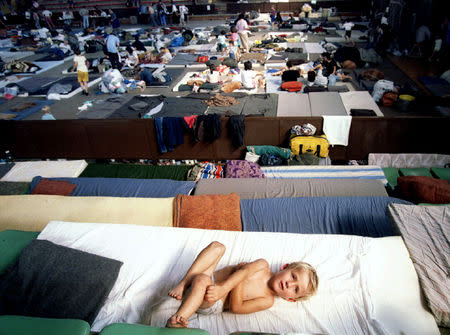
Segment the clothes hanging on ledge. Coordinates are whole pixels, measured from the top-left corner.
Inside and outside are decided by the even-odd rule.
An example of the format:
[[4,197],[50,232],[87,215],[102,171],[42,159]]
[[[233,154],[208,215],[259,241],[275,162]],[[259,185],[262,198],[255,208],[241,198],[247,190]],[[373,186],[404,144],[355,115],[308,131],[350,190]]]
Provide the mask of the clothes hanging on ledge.
[[231,134],[232,140],[232,144],[236,147],[238,148],[244,145],[245,130],[245,126],[244,122],[245,116],[243,115],[232,115],[229,119],[228,124],[227,124]]
[[176,148],[174,147],[184,143],[184,139],[183,128],[184,119],[177,117],[154,117],[155,125],[155,129],[157,140],[158,148],[161,153],[165,153],[168,151],[172,151]]
[[206,115],[202,115],[198,116],[196,121],[194,134],[197,141],[203,141],[212,142],[217,139],[220,138],[222,129],[221,120],[220,115],[216,114],[210,114]]

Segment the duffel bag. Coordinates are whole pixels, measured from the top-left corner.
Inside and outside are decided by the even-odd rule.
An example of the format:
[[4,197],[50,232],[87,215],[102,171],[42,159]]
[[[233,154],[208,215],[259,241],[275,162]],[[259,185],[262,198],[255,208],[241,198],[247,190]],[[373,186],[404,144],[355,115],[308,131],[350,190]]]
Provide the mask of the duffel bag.
[[301,155],[307,153],[316,155],[323,158],[328,156],[329,152],[329,144],[327,140],[326,135],[310,136],[301,136],[293,135],[290,139],[290,147],[293,155]]

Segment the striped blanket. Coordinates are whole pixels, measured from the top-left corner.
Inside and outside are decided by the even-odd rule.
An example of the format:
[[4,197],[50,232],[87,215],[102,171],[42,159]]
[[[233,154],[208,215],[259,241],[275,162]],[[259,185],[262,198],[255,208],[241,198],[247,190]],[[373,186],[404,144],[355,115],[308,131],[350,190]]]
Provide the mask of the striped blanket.
[[383,170],[378,166],[359,166],[350,165],[340,166],[336,165],[334,166],[287,166],[265,167],[261,168],[267,179],[268,178],[305,178],[318,179],[316,178],[325,179],[371,179],[380,180],[385,185],[387,184],[387,180],[384,175]]

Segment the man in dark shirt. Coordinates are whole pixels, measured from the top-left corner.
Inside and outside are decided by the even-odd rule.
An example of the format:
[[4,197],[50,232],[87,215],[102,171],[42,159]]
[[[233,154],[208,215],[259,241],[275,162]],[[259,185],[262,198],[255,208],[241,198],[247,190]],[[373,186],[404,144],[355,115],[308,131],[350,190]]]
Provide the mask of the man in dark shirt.
[[[328,77],[328,86],[333,86],[335,85],[337,81],[350,80],[351,80],[351,76],[347,75],[342,72],[342,70],[337,71],[337,64],[333,58],[332,60],[331,54],[326,52],[321,54],[323,59],[321,63],[323,71],[322,74],[326,77]],[[315,70],[320,67],[320,63],[319,65],[313,68],[313,70]]]
[[335,75],[336,73],[337,67],[337,63],[331,57],[330,53],[322,53],[323,61],[322,59],[322,64],[324,71],[323,75],[327,77],[332,74]]
[[135,40],[132,45],[137,51],[144,51],[145,53],[146,49],[144,45],[139,39],[139,35],[136,35],[135,38]]
[[293,65],[291,61],[288,60],[286,64],[287,68],[282,74],[282,82],[295,81],[300,77],[300,72],[297,70],[293,69]]

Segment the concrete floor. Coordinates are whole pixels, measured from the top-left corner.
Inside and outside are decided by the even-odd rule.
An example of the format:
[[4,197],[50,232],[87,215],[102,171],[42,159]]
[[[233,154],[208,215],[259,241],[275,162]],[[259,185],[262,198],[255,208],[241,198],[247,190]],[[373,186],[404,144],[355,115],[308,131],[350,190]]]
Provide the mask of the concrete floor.
[[[55,101],[51,108],[52,113],[56,119],[77,119],[78,107],[87,101],[97,101],[105,99],[111,96],[107,94],[96,94],[98,91],[98,84],[90,88],[90,96],[85,96],[79,93],[71,98]],[[168,96],[180,96],[189,94],[189,92],[172,92],[172,87],[177,83],[172,83],[169,88],[148,88],[142,93],[138,90],[127,94],[137,95],[142,94],[162,94]],[[44,98],[25,97],[27,98],[18,97],[0,105],[0,111],[6,111],[28,101],[45,100]],[[63,64],[56,67],[43,73],[47,76],[66,76],[60,73],[73,65],[73,60],[67,60]],[[188,23],[188,28],[211,26],[215,26],[225,24],[225,20],[210,20],[206,21],[192,21]],[[382,110],[385,116],[398,116],[413,115],[417,116],[417,113],[400,113],[394,108],[384,108],[383,106]],[[382,66],[391,71],[397,71],[396,77],[403,77],[406,82],[409,78],[404,74],[386,58],[387,63]],[[308,42],[318,42],[323,40],[323,35],[308,34]],[[43,114],[39,112],[33,114],[26,118],[26,120],[39,120]],[[253,41],[261,38],[264,32],[256,32],[249,39]],[[32,55],[25,60],[34,61],[43,55]],[[99,52],[95,54],[89,54],[89,58],[93,58],[99,56],[103,56],[103,52]],[[136,28],[135,24],[134,26],[125,26],[121,28]],[[147,28],[148,26],[139,25],[139,27]],[[186,68],[183,74],[188,71]],[[74,76],[77,74],[70,74]]]

